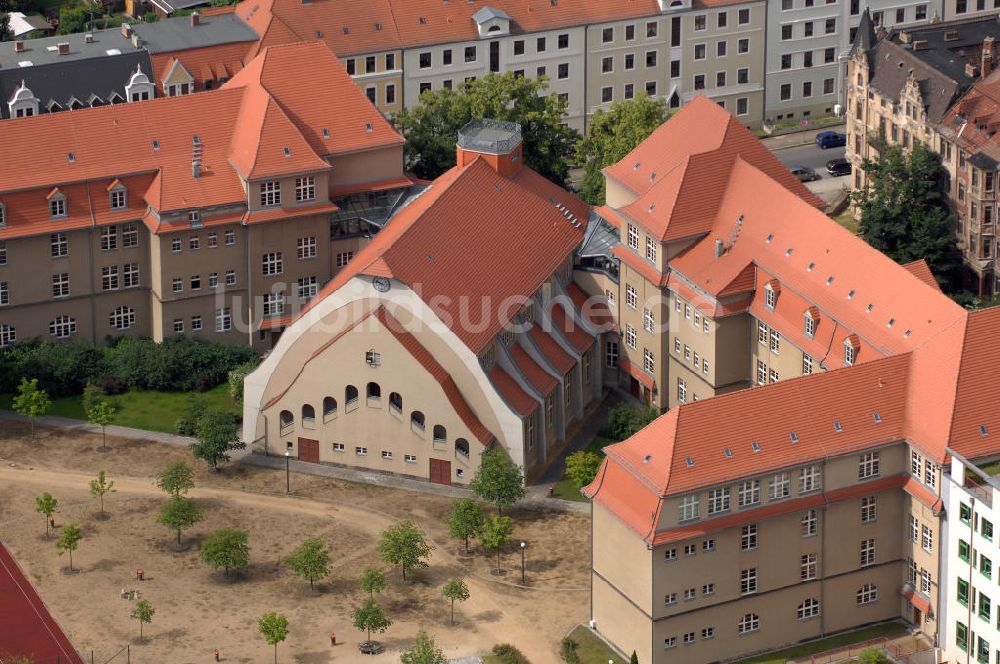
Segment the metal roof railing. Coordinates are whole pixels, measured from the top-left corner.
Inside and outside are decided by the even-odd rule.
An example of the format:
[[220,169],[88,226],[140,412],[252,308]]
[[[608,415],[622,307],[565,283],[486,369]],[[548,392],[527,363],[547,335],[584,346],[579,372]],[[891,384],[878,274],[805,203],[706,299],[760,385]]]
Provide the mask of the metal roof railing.
[[521,127],[518,123],[507,121],[484,118],[472,120],[460,129],[458,133],[458,145],[464,149],[497,154],[504,154],[511,151],[521,140]]

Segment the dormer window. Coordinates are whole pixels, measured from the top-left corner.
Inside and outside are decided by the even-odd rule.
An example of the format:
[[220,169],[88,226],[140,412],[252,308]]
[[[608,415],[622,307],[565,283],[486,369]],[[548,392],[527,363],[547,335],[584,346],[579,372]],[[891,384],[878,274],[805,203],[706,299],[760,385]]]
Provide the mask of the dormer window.
[[780,284],[775,280],[770,280],[765,286],[765,306],[772,311],[775,309],[777,297],[780,292]]
[[67,217],[67,203],[65,195],[57,188],[51,191],[48,197],[49,204],[50,218],[55,219]]
[[804,312],[804,332],[807,337],[814,339],[819,316],[815,307],[811,307]]
[[853,366],[856,362],[859,347],[859,343],[855,335],[851,335],[844,340],[844,366]]
[[117,181],[108,188],[110,207],[113,210],[121,210],[127,208],[127,190],[125,186]]

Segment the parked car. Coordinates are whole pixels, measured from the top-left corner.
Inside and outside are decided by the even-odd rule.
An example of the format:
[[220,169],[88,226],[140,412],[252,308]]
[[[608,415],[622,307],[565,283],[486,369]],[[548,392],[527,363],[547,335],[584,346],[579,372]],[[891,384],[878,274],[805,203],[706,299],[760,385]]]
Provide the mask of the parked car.
[[801,182],[807,182],[820,179],[820,175],[813,170],[813,169],[802,166],[794,166],[790,168],[791,173]]
[[842,176],[849,175],[852,171],[852,166],[850,162],[843,158],[839,158],[828,161],[826,165],[826,169],[829,174],[833,176]]
[[833,131],[824,131],[816,134],[816,144],[822,149],[845,146],[846,144],[846,136],[845,134]]

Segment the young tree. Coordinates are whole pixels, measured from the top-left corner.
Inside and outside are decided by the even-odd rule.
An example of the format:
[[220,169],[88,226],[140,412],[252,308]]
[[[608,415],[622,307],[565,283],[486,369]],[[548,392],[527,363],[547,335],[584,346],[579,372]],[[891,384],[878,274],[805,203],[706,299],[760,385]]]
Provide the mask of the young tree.
[[89,423],[101,426],[102,434],[102,450],[106,450],[106,426],[112,422],[116,409],[108,399],[104,398],[91,398],[91,403],[85,407],[86,416]]
[[261,617],[258,621],[258,630],[265,639],[268,644],[274,646],[274,662],[277,664],[277,648],[278,644],[286,639],[288,632],[288,621],[285,616],[276,612],[269,612]]
[[311,590],[314,589],[314,580],[323,578],[330,573],[330,552],[322,540],[317,538],[311,538],[304,541],[285,562],[287,566],[300,576],[309,581]]
[[68,524],[63,528],[59,538],[56,543],[59,556],[68,551],[69,555],[69,567],[71,572],[74,571],[73,566],[73,553],[78,547],[79,542],[82,540],[83,536],[79,527],[74,524]]
[[633,651],[630,658],[630,664],[639,664],[639,662],[636,651],[633,650]]
[[107,479],[104,470],[100,470],[96,479],[90,481],[90,492],[92,496],[99,497],[100,501],[100,512],[103,517],[105,515],[103,499],[106,494],[115,492],[114,486],[114,482]]
[[465,545],[465,552],[469,554],[469,539],[477,533],[483,522],[484,516],[482,509],[475,500],[464,498],[457,501],[446,521],[450,534],[457,539],[464,539]]
[[158,519],[159,523],[175,531],[177,536],[177,546],[181,546],[181,537],[182,531],[193,526],[204,518],[202,511],[198,508],[192,500],[183,496],[174,496],[163,505]]
[[554,94],[545,94],[549,84],[546,77],[528,78],[509,73],[492,73],[460,85],[457,90],[441,89],[421,94],[419,105],[396,114],[392,119],[406,139],[405,154],[407,168],[421,178],[434,179],[456,164],[455,145],[458,131],[474,117],[516,122],[521,125],[524,163],[560,186],[565,185],[570,163],[568,158],[580,134],[562,124],[568,103]]
[[19,414],[28,418],[30,422],[31,439],[34,439],[34,426],[36,418],[43,416],[50,409],[51,401],[47,393],[38,387],[38,378],[29,379],[22,377],[12,404],[14,410]]
[[460,579],[452,579],[446,583],[442,590],[442,594],[450,600],[451,619],[451,623],[454,624],[454,605],[455,601],[465,601],[470,598],[470,593],[466,584]]
[[578,489],[591,483],[595,478],[602,462],[602,458],[600,454],[585,450],[572,453],[566,457],[566,475]]
[[484,548],[489,549],[495,549],[497,557],[497,568],[498,574],[501,570],[500,563],[500,550],[510,539],[512,532],[511,519],[508,517],[496,515],[485,521],[483,526],[480,531],[479,538]]
[[621,160],[663,123],[667,120],[670,115],[665,98],[654,99],[644,94],[629,100],[614,102],[608,111],[597,110],[588,125],[588,133],[577,145],[577,159],[584,163],[585,172],[581,188],[581,197],[593,205],[603,205],[605,201],[605,180],[601,170]]
[[421,630],[417,633],[415,645],[412,649],[402,652],[400,656],[401,664],[445,664],[447,661],[442,650],[437,647],[433,639],[425,632]]
[[46,530],[46,539],[49,535],[49,529],[52,515],[55,513],[58,507],[58,501],[49,492],[45,492],[40,496],[36,497],[36,512],[43,514],[45,518]]
[[610,433],[614,439],[620,441],[630,437],[658,417],[659,413],[655,408],[633,406],[626,403],[622,403],[609,409],[608,416]]
[[507,457],[505,453],[498,449],[492,449],[482,455],[481,465],[470,483],[470,488],[481,498],[496,505],[498,514],[502,514],[503,508],[511,506],[525,496],[524,479],[522,469]]
[[404,581],[408,569],[427,566],[425,559],[429,554],[431,550],[422,531],[411,521],[405,520],[392,525],[384,530],[378,543],[378,551],[385,562],[401,567]]
[[371,636],[372,632],[384,633],[391,626],[392,622],[384,613],[381,607],[372,599],[367,599],[363,605],[354,609],[353,616],[353,626],[360,631],[367,632],[367,640],[363,645],[372,645]]
[[248,533],[231,528],[220,528],[213,533],[202,543],[201,556],[205,563],[215,568],[224,567],[224,573],[227,577],[231,568],[237,570],[247,566],[249,561]]
[[131,617],[139,621],[140,631],[140,642],[143,638],[143,623],[147,624],[151,623],[155,610],[147,599],[141,599],[136,602],[134,609],[131,614]]
[[379,570],[372,568],[365,570],[360,578],[360,586],[363,591],[369,593],[369,598],[373,600],[374,594],[383,592],[387,586],[387,582],[383,573]]
[[197,425],[196,432],[197,442],[191,445],[194,456],[205,460],[217,473],[219,461],[229,461],[228,451],[244,449],[246,445],[238,439],[237,428],[232,416],[228,414],[216,411],[208,411],[201,416]]
[[180,460],[172,460],[157,477],[156,482],[157,487],[172,497],[178,497],[194,487],[194,471],[184,462]]
[[956,285],[961,258],[952,229],[954,219],[948,200],[949,176],[938,155],[921,143],[916,143],[908,153],[895,146],[886,147],[878,160],[865,160],[861,165],[870,179],[867,188],[855,191],[851,198],[861,211],[860,225],[862,237],[871,245],[899,263],[907,263],[921,258],[925,259],[944,290]]

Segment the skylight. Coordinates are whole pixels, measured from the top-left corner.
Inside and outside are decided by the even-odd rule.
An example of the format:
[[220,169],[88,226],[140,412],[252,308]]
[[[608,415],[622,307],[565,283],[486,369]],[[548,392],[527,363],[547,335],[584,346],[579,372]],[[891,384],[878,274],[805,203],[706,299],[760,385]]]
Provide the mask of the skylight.
[[330,137],[330,133],[328,128],[324,127],[322,130],[322,134],[324,139],[329,139]]
[[797,433],[793,431],[789,433],[789,437],[792,443],[797,443],[799,440]]
[[291,155],[291,150],[288,146],[283,148],[283,153],[285,157],[290,157]]
[[752,441],[751,444],[752,452],[757,453],[761,451],[761,447],[759,443],[756,441]]
[[773,239],[773,234],[770,234],[770,233],[766,236],[765,241],[766,243],[770,243]]
[[645,455],[643,458],[643,463],[645,464],[650,462],[652,458],[652,455]]
[[793,253],[794,249],[792,248],[787,248],[785,254],[786,256],[790,256]]
[[834,278],[832,275],[828,277],[825,283],[828,286],[832,284],[834,280]]
[[694,461],[692,457],[688,456],[687,456],[685,460],[687,467],[694,467]]
[[837,433],[844,431],[842,425],[840,421],[835,421],[834,424],[834,428]]
[[988,435],[988,429],[986,425],[982,424],[980,425],[979,426],[979,431],[980,435],[984,437]]
[[160,144],[158,140],[156,139],[152,139],[152,149],[155,150],[159,150],[160,148]]
[[724,455],[728,458],[732,458],[733,454],[732,450],[728,447],[723,449]]
[[815,263],[814,262],[810,262],[807,267],[807,271],[811,272],[814,268],[815,267]]
[[68,153],[67,154],[68,162],[70,163],[74,163],[75,161],[75,157],[74,153],[70,152]]
[[854,291],[853,289],[849,291],[847,295],[848,299],[852,299],[853,298],[855,294],[855,289]]
[[882,418],[879,412],[875,411],[877,412],[873,412],[872,416],[875,423],[880,423],[882,422]]

